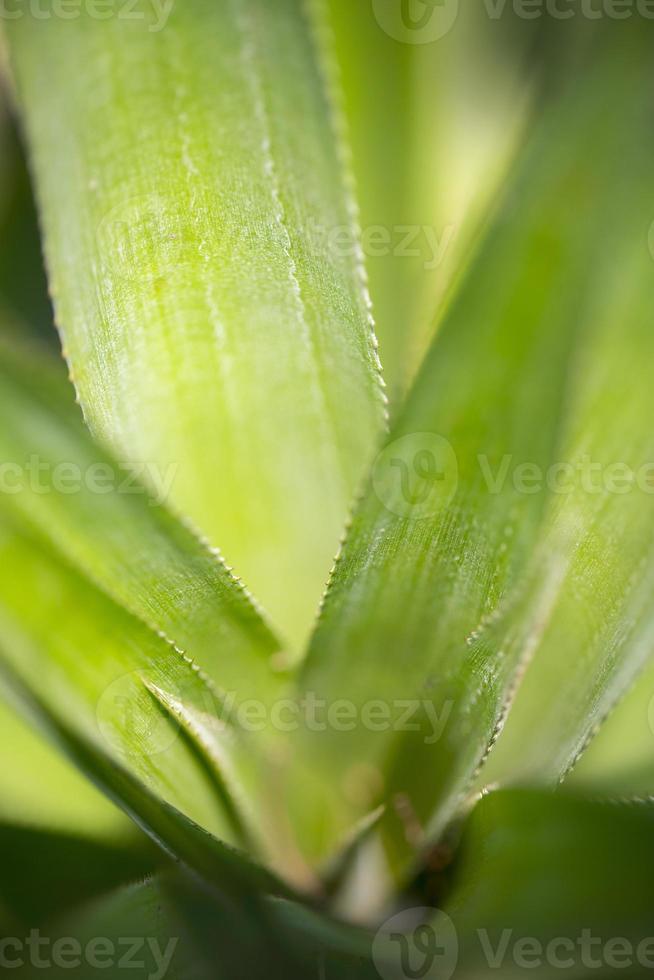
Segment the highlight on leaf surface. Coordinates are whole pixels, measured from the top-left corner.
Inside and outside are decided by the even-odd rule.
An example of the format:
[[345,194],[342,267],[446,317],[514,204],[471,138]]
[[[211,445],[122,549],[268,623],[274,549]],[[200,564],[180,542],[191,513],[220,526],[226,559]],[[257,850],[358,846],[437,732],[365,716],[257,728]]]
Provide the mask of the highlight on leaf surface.
[[3,419],[0,442],[7,472],[1,506],[34,529],[69,562],[129,612],[187,652],[225,695],[234,688],[238,695],[270,699],[282,682],[274,658],[282,653],[281,646],[244,589],[226,567],[220,556],[169,511],[166,498],[176,470],[150,465],[148,470],[119,462],[94,444],[85,427],[62,365],[39,347],[2,338],[0,342],[0,403]]
[[[47,355],[3,342],[0,392],[4,421],[0,443],[14,477],[11,488],[0,496],[4,557],[0,578],[0,662],[39,705],[40,711],[66,729],[68,741],[83,740],[92,769],[101,762],[106,773],[97,779],[108,792],[115,792],[106,779],[107,756],[124,765],[147,789],[220,838],[265,850],[271,862],[283,859],[274,850],[287,845],[276,835],[275,803],[271,788],[276,767],[273,734],[247,734],[238,723],[238,704],[250,700],[269,710],[287,683],[273,665],[280,648],[268,626],[218,558],[139,484],[128,467],[121,468],[93,444],[81,423],[66,383]],[[147,797],[135,784],[130,805],[152,833],[159,833],[142,812]],[[34,386],[28,367],[40,364],[40,386]],[[48,632],[55,613],[63,617],[57,632]],[[294,873],[288,858],[285,868],[290,878]]]
[[[378,0],[350,11],[338,0],[196,0],[159,7],[138,0],[134,16],[16,16],[6,26],[57,316],[81,412],[61,366],[22,335],[42,332],[41,314],[11,282],[14,267],[39,290],[35,251],[18,249],[0,275],[0,693],[133,821],[133,837],[91,796],[62,800],[80,785],[2,720],[16,754],[0,767],[0,930],[15,950],[38,924],[46,943],[75,935],[83,980],[95,936],[115,953],[127,929],[139,930],[156,976],[405,980],[410,975],[479,979],[488,974],[558,976],[563,945],[576,977],[610,974],[620,949],[632,976],[651,968],[651,805],[611,799],[651,792],[653,602],[651,328],[654,298],[650,24],[522,17],[518,8]],[[418,256],[369,255],[370,227],[435,229],[457,223],[456,244],[430,270]],[[28,192],[6,141],[0,156],[0,234],[34,232]],[[391,383],[391,432],[382,436],[386,412],[365,267],[369,264]],[[436,338],[404,402],[399,398],[431,333]],[[36,768],[39,785],[16,791],[27,764]]]
[[[368,267],[382,362],[391,400],[396,407],[419,366],[455,287],[469,261],[511,162],[520,145],[528,119],[537,111],[538,93],[550,62],[531,56],[543,22],[508,17],[489,25],[484,4],[458,4],[455,27],[433,43],[398,43],[398,33],[403,33],[401,5],[385,0],[353,4],[348,0],[326,0],[335,58],[343,81],[344,107],[361,210],[362,244]],[[415,3],[416,23],[428,22],[429,8]]]
[[[301,689],[332,703],[347,695],[360,719],[372,704],[383,704],[385,723],[357,724],[324,734],[308,726],[298,767],[300,787],[307,771],[323,765],[331,792],[315,795],[297,790],[308,853],[328,857],[356,822],[381,803],[387,806],[379,830],[390,866],[401,876],[465,805],[478,769],[497,740],[529,658],[536,658],[514,708],[522,723],[502,779],[556,780],[563,775],[649,655],[652,606],[649,587],[651,496],[635,483],[628,495],[590,490],[583,479],[583,458],[590,456],[603,473],[618,462],[634,474],[651,457],[649,343],[651,258],[643,244],[642,206],[649,196],[648,157],[642,143],[649,107],[637,97],[651,77],[645,43],[626,30],[620,40],[599,31],[580,62],[585,67],[561,78],[540,114],[506,188],[503,201],[377,463],[338,562],[300,681]],[[562,467],[579,476],[567,493],[553,489],[549,473]],[[498,763],[511,749],[511,721],[496,750]],[[500,778],[492,760],[481,784]]]
[[[174,5],[164,30],[152,30],[151,17],[97,20],[85,12],[72,20],[20,18],[8,24],[12,58],[31,151],[57,321],[82,406],[92,431],[121,458],[177,469],[170,500],[219,547],[296,647],[306,635],[337,547],[344,521],[383,424],[384,402],[354,208],[343,167],[329,71],[323,70],[309,11],[299,0],[270,4],[261,0],[192,0]],[[329,246],[334,230],[352,242],[344,254]],[[62,141],[58,119],[65,106],[68,138]]]

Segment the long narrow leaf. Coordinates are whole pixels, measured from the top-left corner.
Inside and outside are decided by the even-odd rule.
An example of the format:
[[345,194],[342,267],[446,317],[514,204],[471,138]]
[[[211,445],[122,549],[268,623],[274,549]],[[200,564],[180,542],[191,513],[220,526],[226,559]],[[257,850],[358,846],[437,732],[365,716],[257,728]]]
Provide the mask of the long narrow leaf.
[[[333,124],[333,101],[324,84],[310,20],[300,0],[285,0],[272,6],[263,0],[189,0],[155,17],[145,3],[136,6],[144,17],[97,19],[83,11],[77,20],[23,18],[8,25],[12,56],[33,158],[53,296],[66,353],[83,407],[94,433],[135,464],[178,467],[171,499],[223,550],[286,633],[299,641],[311,621],[338,543],[344,519],[382,424],[383,401],[363,268]],[[329,246],[336,231],[353,244],[343,251]]]
[[[549,506],[557,510],[548,475],[550,467],[579,452],[576,412],[568,418],[569,401],[593,429],[586,439],[604,465],[615,460],[621,434],[635,455],[648,452],[651,390],[648,379],[647,293],[640,299],[649,258],[640,221],[648,158],[641,145],[645,110],[636,98],[649,77],[645,47],[628,29],[599,34],[581,73],[556,87],[510,183],[503,206],[453,306],[387,446],[375,464],[370,485],[337,566],[303,675],[303,692],[330,705],[345,698],[350,716],[319,728],[309,723],[299,770],[324,770],[334,791],[317,802],[307,847],[323,857],[358,819],[381,802],[388,807],[381,829],[392,867],[403,868],[459,807],[472,777],[498,736],[521,667],[535,647],[567,581],[558,616],[563,629],[567,612],[583,620],[584,606],[566,573],[578,561],[578,575],[608,560],[622,576],[614,588],[624,588],[648,552],[649,497],[634,492],[622,509],[605,495],[589,500],[577,488],[562,505],[563,517],[552,526]],[[621,659],[608,631],[588,650],[587,679],[575,708],[601,707],[625,687],[645,652],[637,644]],[[593,419],[589,404],[602,381],[582,374],[585,356],[595,364],[622,346],[613,391],[631,385],[627,404],[615,400]],[[645,629],[647,586],[625,596],[625,615],[638,615]],[[585,738],[586,721],[569,713],[574,746]],[[597,308],[597,282],[607,284]],[[618,550],[624,537],[628,549],[621,561]]]
[[142,835],[130,842],[112,843],[93,840],[90,836],[49,832],[19,825],[0,823],[0,859],[3,871],[0,887],[0,899],[11,911],[13,918],[29,928],[34,927],[50,915],[62,916],[66,910],[122,885],[136,881],[166,865],[165,857]]
[[21,717],[19,709],[6,702],[4,690],[0,699],[0,743],[3,747],[2,764],[0,771],[0,822],[5,825],[22,826],[54,833],[85,835],[103,843],[112,844],[133,833],[133,827],[120,811],[115,807]]
[[512,791],[491,794],[472,814],[462,840],[462,858],[456,870],[454,891],[445,906],[458,932],[458,966],[455,976],[524,976],[525,969],[533,976],[553,978],[567,972],[575,977],[614,976],[616,971],[631,967],[632,976],[646,976],[651,968],[652,935],[650,907],[654,896],[649,868],[652,860],[654,808],[641,805],[594,804],[574,797]]
[[281,647],[243,589],[212,550],[170,513],[166,503],[176,476],[176,468],[157,470],[150,475],[155,490],[148,492],[143,475],[111,458],[94,444],[84,426],[61,365],[36,348],[5,341],[0,342],[0,410],[3,419],[0,448],[3,463],[0,507],[29,526],[83,575],[101,587],[116,602],[184,650],[223,692],[270,700],[281,682],[273,666]]
[[[190,741],[152,695],[150,687],[167,690],[211,717],[221,703],[205,675],[195,671],[181,653],[103,595],[23,530],[3,517],[0,527],[1,582],[0,595],[0,665],[3,674],[29,708],[81,768],[165,848],[201,872],[231,888],[252,886],[252,879],[266,883],[270,878],[220,841],[252,844],[246,814],[235,804],[216,760]],[[229,741],[229,721],[217,724],[217,735]]]
[[[654,198],[649,188],[651,155],[644,151],[629,169],[631,188],[624,194],[614,187],[622,215],[610,230],[612,254],[604,286],[598,288],[591,331],[578,351],[570,393],[565,437],[557,464],[568,492],[554,494],[545,525],[544,545],[537,556],[542,570],[556,566],[565,569],[539,645],[484,779],[490,782],[558,782],[572,768],[610,711],[651,659],[654,646],[654,543],[651,532],[654,509],[654,442],[650,423],[654,405],[648,367],[654,360],[651,324],[654,313],[654,294],[651,288],[652,260],[641,232],[643,202]],[[519,626],[507,637],[505,651],[524,642],[524,629]]]
[[501,20],[491,20],[485,5],[444,4],[442,9],[418,11],[412,28],[410,14],[402,21],[404,6],[392,0],[353,4],[347,0],[326,0],[334,37],[334,52],[343,77],[344,105],[351,138],[353,165],[361,207],[362,242],[369,270],[381,356],[391,398],[401,392],[417,369],[440,318],[433,315],[473,248],[479,227],[483,225],[516,147],[534,95],[535,80],[549,61],[528,55],[542,21],[521,20],[507,7]]
[[594,795],[627,798],[654,798],[654,665],[652,661],[605,721],[576,766],[566,778],[566,786]]

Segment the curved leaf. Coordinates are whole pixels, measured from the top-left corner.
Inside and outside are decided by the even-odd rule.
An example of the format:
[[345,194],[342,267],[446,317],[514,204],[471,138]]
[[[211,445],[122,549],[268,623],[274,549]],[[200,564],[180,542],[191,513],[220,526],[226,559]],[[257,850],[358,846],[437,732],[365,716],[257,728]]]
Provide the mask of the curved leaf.
[[[555,88],[521,157],[497,217],[439,333],[431,353],[379,459],[336,568],[302,677],[302,697],[316,696],[328,705],[347,700],[350,719],[308,729],[298,763],[298,783],[313,786],[314,810],[308,823],[306,847],[316,860],[324,857],[362,816],[381,803],[388,805],[381,831],[391,866],[401,871],[458,810],[477,771],[499,734],[521,670],[554,616],[566,672],[551,677],[577,697],[566,716],[565,742],[557,743],[552,725],[530,731],[530,745],[539,746],[554,768],[583,741],[605,706],[623,690],[645,655],[642,631],[626,649],[620,646],[620,614],[635,618],[638,631],[648,630],[648,572],[637,563],[650,561],[650,497],[637,492],[623,498],[588,494],[577,487],[564,499],[550,491],[549,468],[592,450],[604,467],[623,458],[635,465],[649,456],[651,404],[648,278],[652,275],[641,211],[650,181],[642,137],[648,107],[637,97],[650,78],[645,42],[628,29],[599,33],[586,56]],[[598,602],[625,601],[578,662],[570,664],[593,625],[578,634],[604,561],[612,568]],[[306,783],[308,772],[322,773],[334,791],[321,796],[320,782]],[[600,391],[610,383],[614,398],[599,406]],[[577,580],[587,576],[588,599],[580,596]],[[554,702],[542,699],[544,713]]]
[[121,606],[184,649],[222,691],[269,700],[283,681],[274,668],[280,645],[238,581],[224,565],[219,555],[169,512],[166,503],[166,492],[176,471],[153,470],[154,493],[147,491],[141,475],[128,465],[118,463],[96,446],[86,431],[70,387],[58,364],[38,349],[0,340],[0,411],[4,422],[0,434],[0,454],[3,460],[0,507],[16,516]]
[[334,51],[343,79],[344,103],[351,141],[353,165],[361,207],[362,243],[366,256],[382,361],[391,399],[399,398],[418,368],[441,317],[434,317],[469,259],[521,137],[541,69],[559,59],[542,59],[531,50],[544,22],[520,19],[507,4],[500,19],[491,19],[484,4],[451,3],[433,17],[441,17],[449,29],[435,37],[426,16],[412,33],[401,21],[401,5],[394,0],[351,4],[350,0],[325,0],[334,34]]
[[[190,0],[167,8],[165,23],[157,21],[149,4],[136,4],[143,17],[96,19],[83,11],[77,20],[22,18],[8,24],[11,52],[31,147],[56,314],[79,396],[91,429],[121,457],[136,463],[178,467],[171,498],[223,550],[286,633],[298,643],[310,623],[338,543],[345,515],[383,422],[383,395],[352,203],[344,188],[330,99],[322,80],[310,23],[300,0],[283,0],[273,8],[263,0]],[[328,247],[333,230],[347,237],[350,247],[340,250]]]
[[[194,669],[181,653],[103,595],[39,543],[3,515],[0,520],[0,669],[23,701],[80,767],[168,851],[228,889],[261,887],[276,888],[273,878],[221,841],[250,842],[240,811],[233,809],[222,775],[162,710],[147,686],[155,684],[205,712],[216,711],[221,702],[205,675]],[[249,765],[260,764],[253,753]],[[229,718],[223,723],[229,739]]]
[[110,845],[122,840],[133,832],[133,826],[119,810],[115,807],[21,717],[18,711],[4,700],[5,691],[0,699],[0,744],[7,747],[0,772],[0,822],[5,825],[15,825],[46,832],[92,836],[93,840]]
[[[178,980],[230,980],[238,975],[254,980],[286,980],[303,977],[337,977],[343,980],[371,980],[378,976],[370,960],[370,937],[363,933],[357,949],[349,931],[294,903],[271,900],[258,901],[252,897],[237,903],[217,894],[193,877],[176,871],[168,871],[90,903],[76,915],[63,916],[49,923],[46,933],[52,940],[61,935],[74,936],[84,950],[90,939],[99,935],[110,937],[115,949],[120,948],[122,936],[147,937],[137,958],[143,967],[134,976],[150,980],[163,963],[168,964],[164,974]],[[62,970],[61,976],[84,977],[88,966],[82,962],[77,969]],[[125,974],[119,967],[105,975],[117,978]]]
[[[649,365],[654,363],[654,345],[649,324],[654,313],[654,295],[651,290],[652,258],[639,234],[644,200],[651,199],[648,155],[642,154],[639,168],[629,168],[633,193],[622,196],[616,187],[623,223],[613,222],[611,267],[597,291],[592,324],[577,355],[570,392],[565,432],[558,463],[566,468],[569,492],[555,494],[548,512],[538,557],[541,569],[562,568],[557,592],[535,653],[497,749],[483,777],[488,782],[556,783],[570,771],[608,714],[651,659],[654,646],[654,542],[650,533],[654,511],[654,442],[649,423],[654,407]],[[507,638],[507,648],[524,642],[525,631],[534,629],[533,614]]]
[[472,813],[463,835],[461,860],[456,870],[454,891],[444,906],[458,932],[458,966],[455,976],[523,976],[526,970],[533,976],[555,978],[565,971],[577,977],[610,976],[630,966],[634,976],[648,975],[653,947],[650,909],[654,893],[648,869],[652,859],[654,810],[651,806],[600,804],[558,794],[513,791],[492,793]]
[[605,797],[638,798],[654,798],[654,665],[650,662],[642,674],[604,722],[578,763],[566,778],[566,785],[577,791]]
[[[453,887],[444,907],[452,925],[441,931],[445,919],[425,920],[421,928],[416,914],[430,910],[412,908],[386,921],[378,931],[348,928],[298,903],[276,899],[231,903],[179,871],[167,872],[96,901],[77,913],[50,921],[46,936],[74,936],[84,951],[90,938],[101,935],[118,944],[122,936],[150,937],[151,943],[142,945],[140,960],[145,961],[144,978],[153,971],[153,953],[169,954],[167,976],[209,979],[244,975],[253,980],[285,980],[290,977],[365,978],[407,976],[407,970],[431,976],[451,975],[456,980],[479,980],[483,977],[533,975],[552,978],[574,971],[574,977],[611,976],[631,963],[633,976],[647,975],[652,956],[651,907],[652,807],[600,805],[549,793],[494,793],[476,808],[464,828],[461,859],[454,869]],[[65,976],[85,976],[83,963],[80,969],[66,969]]]
[[0,822],[0,855],[3,871],[0,887],[0,902],[4,902],[16,920],[31,928],[51,915],[61,916],[67,910],[88,902],[91,898],[138,879],[159,869],[166,863],[162,854],[143,837],[120,843],[95,840],[83,834],[73,835]]

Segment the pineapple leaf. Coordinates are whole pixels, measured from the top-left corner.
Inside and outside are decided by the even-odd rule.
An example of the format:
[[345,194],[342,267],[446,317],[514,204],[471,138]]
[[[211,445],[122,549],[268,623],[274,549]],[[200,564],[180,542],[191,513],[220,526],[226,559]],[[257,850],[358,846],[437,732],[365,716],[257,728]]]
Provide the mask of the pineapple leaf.
[[[628,28],[612,26],[610,38],[595,29],[571,79],[565,72],[553,87],[505,190],[503,203],[441,327],[429,357],[374,469],[335,571],[301,678],[301,696],[333,705],[345,698],[360,724],[308,725],[297,759],[297,785],[315,787],[312,803],[306,790],[295,795],[306,829],[305,847],[315,861],[328,856],[358,819],[381,803],[387,807],[379,828],[391,869],[401,874],[456,813],[499,733],[522,670],[542,639],[545,665],[556,659],[547,691],[530,732],[527,749],[542,749],[531,775],[546,779],[545,767],[561,776],[610,704],[625,689],[648,653],[651,497],[635,485],[629,495],[587,492],[578,480],[564,496],[552,489],[553,468],[571,464],[574,472],[588,452],[610,480],[619,461],[638,469],[652,457],[649,365],[653,356],[648,331],[651,266],[642,201],[651,198],[644,138],[648,108],[636,96],[650,80],[646,43]],[[309,769],[323,779],[308,782]],[[319,796],[325,779],[332,790]],[[600,401],[608,386],[613,397]]]
[[645,670],[607,718],[577,765],[566,778],[566,784],[577,791],[628,798],[654,798],[654,663],[650,661]]
[[[487,783],[555,783],[568,775],[607,716],[651,659],[654,642],[654,546],[650,532],[654,507],[654,440],[649,423],[654,403],[648,367],[654,360],[652,266],[641,214],[645,200],[654,208],[646,159],[639,146],[636,157],[627,152],[623,162],[631,187],[614,182],[615,199],[621,210],[611,228],[611,251],[593,300],[592,323],[577,354],[566,414],[566,427],[559,458],[570,492],[552,496],[535,561],[542,573],[559,568],[557,588],[550,601],[547,621],[541,624],[539,643],[484,779]],[[535,608],[509,625],[499,624],[506,654],[527,642],[529,633],[538,632]],[[489,643],[497,635],[496,628],[489,632]]]
[[[139,883],[119,890],[87,905],[74,916],[62,916],[48,923],[47,935],[74,935],[84,949],[90,938],[99,935],[111,937],[117,945],[125,935],[150,936],[153,944],[142,951],[151,958],[153,950],[162,954],[171,952],[168,976],[201,980],[230,980],[239,975],[253,980],[288,980],[294,978],[318,976],[337,977],[342,980],[379,980],[370,958],[370,938],[368,934],[337,925],[288,901],[257,899],[252,896],[238,903],[217,894],[189,875],[178,871],[166,871]],[[154,964],[143,975],[152,975]],[[117,980],[124,971],[119,970],[114,974]]]
[[[253,801],[269,791],[269,780],[263,785],[264,756],[272,772],[276,769],[271,758],[273,740],[281,741],[273,730],[236,734],[239,707],[247,701],[267,710],[280,698],[288,682],[282,668],[287,664],[277,640],[243,589],[216,554],[149,492],[128,467],[120,466],[93,443],[72,400],[72,390],[56,364],[40,350],[5,341],[0,342],[0,400],[4,421],[0,442],[6,480],[0,499],[0,511],[85,580],[122,608],[126,623],[133,615],[154,639],[193,676],[197,697],[189,699],[185,687],[167,685],[164,678],[144,674],[133,692],[140,698],[142,684],[177,726],[184,718],[188,738],[229,787],[223,802],[231,810],[233,797],[239,797],[242,818],[248,810],[247,837],[273,822],[252,812]],[[34,367],[38,366],[39,384],[35,384]],[[266,804],[270,816],[272,800]]]
[[[459,980],[475,980],[487,976],[523,977],[528,955],[530,972],[540,978],[556,978],[564,968],[581,978],[598,976],[598,963],[625,954],[645,966],[651,961],[651,904],[654,897],[650,869],[653,807],[598,804],[563,795],[514,791],[493,793],[475,808],[463,828],[460,856],[450,873],[449,891],[436,920],[424,906],[393,914],[377,931],[347,927],[291,900],[249,897],[236,903],[180,870],[166,869],[147,879],[88,903],[76,912],[51,918],[42,931],[47,937],[73,936],[84,950],[92,937],[102,935],[118,945],[121,936],[148,936],[152,942],[142,951],[147,955],[169,953],[169,975],[211,980],[245,975],[252,980],[286,980],[290,977],[322,976],[356,980],[406,976],[407,952],[412,972],[422,968],[426,975],[445,976],[448,971]],[[84,975],[68,969],[61,975]]]
[[74,403],[73,392],[59,363],[39,348],[10,341],[7,337],[0,339],[0,410],[3,420],[0,443],[4,479],[0,507],[33,529],[46,543],[123,608],[185,651],[223,693],[271,699],[283,680],[274,668],[280,644],[245,592],[215,552],[165,507],[165,482],[175,476],[158,470],[159,492],[150,492],[133,468],[110,457],[93,442]]
[[351,0],[328,0],[335,55],[343,78],[344,104],[352,148],[352,161],[361,208],[362,244],[368,265],[381,357],[393,406],[418,366],[441,317],[433,316],[435,307],[441,311],[453,282],[469,259],[478,231],[487,216],[534,103],[539,72],[553,60],[529,57],[540,23],[508,16],[491,23],[482,4],[460,5],[451,29],[435,43],[408,43],[400,18],[400,5],[391,0],[352,4]]
[[[263,772],[274,772],[270,743],[242,731],[233,712],[240,698],[251,697],[270,705],[285,681],[271,666],[279,644],[239,586],[213,553],[92,442],[75,408],[70,387],[43,351],[28,352],[4,339],[1,346],[0,394],[4,423],[0,437],[4,482],[0,502],[0,548],[3,558],[0,574],[0,659],[11,681],[39,705],[38,712],[66,730],[68,743],[84,745],[84,767],[123,806],[177,854],[180,843],[166,841],[167,826],[184,826],[183,818],[168,816],[160,832],[153,800],[159,797],[213,834],[256,850],[275,846],[266,829],[274,824],[269,806],[264,821],[257,805],[269,788]],[[198,658],[194,661],[175,642],[184,643]],[[116,764],[126,771],[118,778]]]
[[[524,969],[512,955],[522,940],[541,949],[541,966],[528,971],[539,977],[554,977],[561,974],[561,958],[580,977],[597,975],[601,960],[610,976],[611,953],[617,944],[627,945],[637,975],[645,975],[652,951],[651,910],[654,893],[649,867],[654,855],[654,809],[651,805],[595,803],[572,796],[513,790],[489,794],[474,810],[464,830],[459,862],[455,869],[453,892],[444,906],[458,933],[459,963],[456,976],[473,977],[501,972],[502,977],[524,976]],[[500,961],[493,970],[485,954],[499,951]],[[635,957],[648,956],[638,961],[645,969],[640,973]]]
[[[143,18],[94,19],[84,10],[78,20],[23,18],[8,24],[11,54],[33,162],[52,291],[65,351],[88,423],[98,438],[137,466],[177,467],[170,501],[225,552],[287,636],[299,645],[311,624],[351,500],[383,425],[384,399],[353,204],[338,147],[337,96],[315,40],[320,33],[301,0],[282,0],[273,7],[265,0],[189,0],[170,9],[165,24],[156,22],[147,3]],[[332,249],[334,232],[350,244]]]
[[[37,654],[45,645],[43,638],[33,639],[39,626],[11,623],[12,638],[7,638],[9,617],[17,614],[6,601],[0,611],[3,643],[9,642],[16,657],[6,655],[7,646],[0,647],[0,675],[28,715],[69,757],[98,786],[140,826],[163,850],[227,893],[239,895],[269,893],[290,896],[289,889],[240,850],[224,841],[239,836],[223,809],[223,793],[216,787],[216,777],[164,716],[154,710],[147,698],[140,702],[121,677],[121,696],[112,698],[110,706],[130,704],[131,724],[126,726],[124,717],[115,717],[109,708],[100,706],[94,718],[93,710],[107,690],[98,696],[93,690],[101,673],[96,654],[95,669],[86,665],[84,690],[70,681],[70,667],[62,678],[60,666],[80,648],[65,630],[43,657]],[[96,648],[111,648],[115,640],[122,655],[127,647],[151,653],[132,625],[129,637],[111,634],[97,609],[91,608],[92,623],[77,623],[76,632],[87,633],[86,640],[95,641]],[[31,569],[41,573],[41,582],[61,604],[65,591],[60,567],[55,578],[47,582],[45,568]],[[94,605],[81,587],[76,594]],[[157,670],[170,675],[169,665],[160,665]],[[3,545],[7,544],[6,528],[3,529]],[[27,551],[24,538],[18,548]],[[105,628],[98,638],[92,634]],[[41,684],[33,675],[41,674]]]
[[70,834],[1,822],[0,827],[0,860],[4,869],[0,886],[0,904],[9,910],[13,921],[32,927],[52,915],[61,917],[66,910],[160,869],[167,862],[162,854],[143,837],[117,842],[94,840],[84,833]]
[[0,690],[0,744],[10,747],[0,771],[0,824],[5,825],[23,825],[48,832],[90,837],[101,843],[111,844],[134,833],[132,823],[109,801],[22,717],[19,707],[6,702],[7,691]]

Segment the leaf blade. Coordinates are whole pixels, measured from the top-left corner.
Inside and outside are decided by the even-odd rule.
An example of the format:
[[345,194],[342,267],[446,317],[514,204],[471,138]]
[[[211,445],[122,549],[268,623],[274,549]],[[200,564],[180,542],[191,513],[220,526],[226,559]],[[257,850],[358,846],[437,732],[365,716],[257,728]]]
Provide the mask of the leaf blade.
[[[306,733],[305,769],[319,760],[336,792],[316,805],[309,846],[319,861],[361,816],[383,801],[388,806],[381,830],[390,866],[402,870],[460,809],[477,770],[496,741],[522,669],[558,603],[571,555],[569,535],[563,542],[550,529],[550,490],[546,481],[524,491],[502,472],[505,461],[526,463],[543,475],[568,452],[569,396],[573,360],[594,340],[596,280],[611,278],[603,249],[609,197],[616,240],[625,243],[624,272],[644,286],[649,260],[642,237],[633,248],[645,184],[638,108],[627,114],[649,69],[640,44],[627,29],[614,43],[599,31],[589,50],[555,90],[526,147],[493,226],[438,335],[431,354],[377,464],[336,569],[301,681],[301,697],[316,691],[329,705],[347,696],[360,720],[371,698],[386,707],[385,728],[356,723],[353,732]],[[638,314],[626,317],[630,356],[641,363],[633,403],[607,430],[605,415],[595,418],[596,441],[610,455],[616,432],[639,422],[637,406],[649,405],[646,344]],[[623,670],[597,667],[597,690],[583,692],[587,703],[619,695],[643,654],[632,650]],[[641,536],[647,505],[632,498],[632,511],[619,525],[632,542]],[[431,485],[416,464],[426,452],[443,472]],[[595,339],[598,351],[621,339],[606,321]],[[398,700],[414,709],[408,726],[399,729]],[[593,507],[589,510],[587,533],[598,531]],[[615,306],[625,315],[631,301],[622,294]],[[641,410],[638,434],[648,446]],[[614,180],[617,169],[630,173],[624,183]],[[605,545],[600,528],[596,542],[598,554]],[[401,485],[402,469],[411,483]]]
[[73,399],[72,390],[55,360],[37,348],[4,340],[0,344],[0,402],[4,421],[0,442],[7,475],[1,500],[3,508],[31,528],[123,608],[191,654],[217,687],[267,699],[281,682],[271,665],[282,647],[244,589],[225,566],[219,554],[202,541],[166,508],[163,492],[155,497],[132,471],[101,450],[88,435]]
[[[360,265],[327,250],[319,236],[333,227],[352,230],[351,210],[342,182],[330,124],[330,109],[316,65],[310,26],[297,0],[285,0],[274,16],[260,0],[217,5],[198,0],[175,9],[159,33],[117,18],[100,24],[84,16],[74,23],[18,21],[9,32],[37,178],[55,306],[78,390],[93,431],[122,457],[180,464],[173,497],[238,569],[296,643],[307,628],[332,559],[349,502],[382,424],[383,402]],[[52,127],[45,92],[66,100],[70,140]],[[94,136],[98,101],[111,134],[103,149]],[[82,57],[90,67],[86,86],[77,86],[68,66]]]

